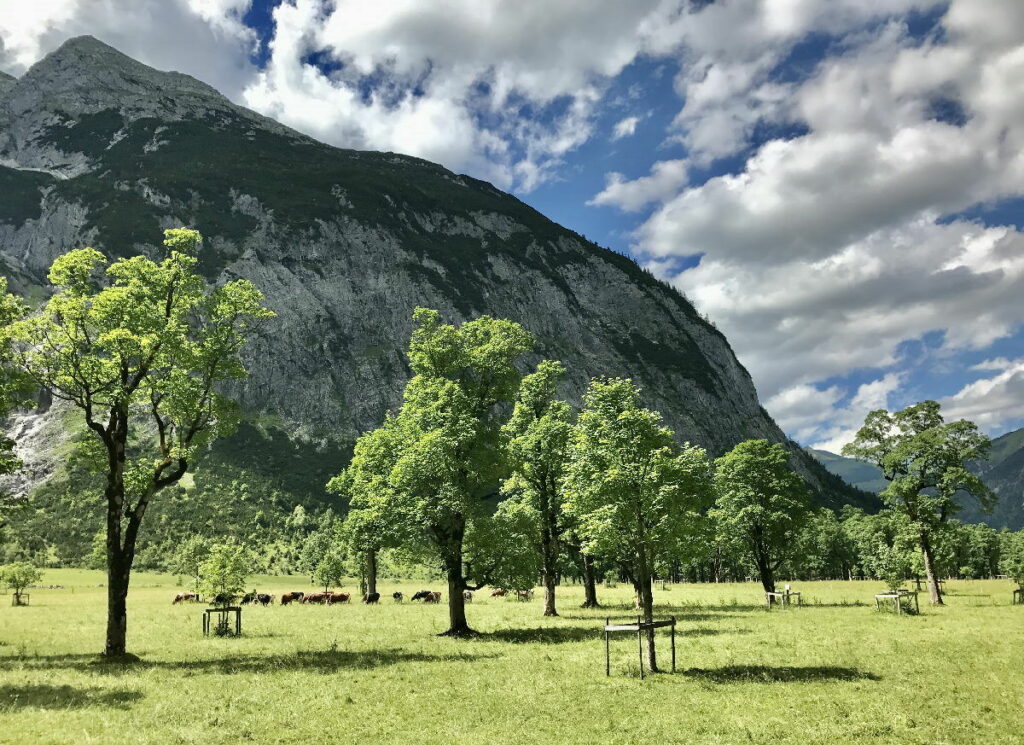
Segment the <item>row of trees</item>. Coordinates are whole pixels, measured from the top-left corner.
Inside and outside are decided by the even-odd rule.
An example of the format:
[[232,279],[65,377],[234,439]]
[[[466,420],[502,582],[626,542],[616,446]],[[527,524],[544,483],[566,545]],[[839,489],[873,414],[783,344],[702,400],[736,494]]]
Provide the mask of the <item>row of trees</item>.
[[[519,323],[484,316],[457,326],[442,323],[437,311],[419,308],[408,354],[412,373],[399,410],[357,441],[351,463],[327,487],[348,502],[344,524],[321,526],[305,539],[302,562],[327,585],[356,557],[366,591],[374,591],[381,551],[399,551],[440,567],[448,581],[449,635],[470,635],[462,593],[485,584],[531,585],[539,573],[545,587],[545,613],[556,614],[555,589],[565,553],[579,556],[589,604],[596,604],[595,564],[630,579],[646,620],[653,615],[652,578],[701,560],[700,546],[712,546],[722,557],[743,556],[770,590],[811,514],[808,494],[782,447],[761,440],[747,441],[714,462],[701,447],[679,444],[658,413],[642,407],[640,392],[627,378],[592,379],[579,413],[557,396],[565,371],[560,362],[544,361],[528,376],[521,373],[535,340]],[[180,481],[203,448],[235,427],[238,408],[220,392],[224,383],[246,376],[239,354],[254,326],[272,317],[252,283],[235,280],[209,289],[196,270],[199,233],[183,229],[165,231],[165,254],[159,262],[140,256],[111,262],[92,248],[59,256],[50,271],[54,294],[35,312],[5,293],[0,303],[1,405],[11,406],[32,389],[44,389],[77,408],[90,436],[79,456],[102,477],[106,523],[103,544],[108,577],[108,622],[105,655],[125,654],[127,592],[144,516],[157,494]],[[944,424],[933,401],[895,414],[873,412],[848,452],[878,464],[891,482],[884,498],[908,522],[938,602],[934,541],[955,510],[954,494],[963,488],[986,499],[985,488],[964,469],[964,461],[981,456],[988,441],[967,422]],[[14,467],[10,443],[0,443],[0,469]],[[652,634],[648,639],[648,665],[657,670]]]
[[[640,392],[627,378],[592,379],[578,414],[557,395],[565,370],[559,361],[543,361],[523,379],[518,371],[534,340],[519,324],[483,317],[457,327],[443,324],[436,310],[418,309],[409,355],[414,375],[406,387],[402,408],[357,442],[351,464],[327,486],[348,500],[347,543],[364,557],[366,585],[375,587],[375,556],[386,547],[403,547],[434,555],[448,580],[449,636],[473,634],[466,620],[463,591],[539,570],[545,589],[545,615],[556,615],[555,588],[563,546],[575,546],[589,562],[598,558],[632,583],[645,620],[653,620],[653,577],[702,560],[701,547],[706,545],[721,560],[751,564],[766,590],[774,591],[776,573],[797,556],[807,526],[815,518],[804,482],[790,469],[786,450],[764,440],[745,441],[714,462],[701,447],[678,443],[657,412],[642,407]],[[964,490],[987,502],[992,497],[964,463],[984,456],[989,441],[969,422],[944,423],[936,403],[926,402],[897,413],[873,412],[846,452],[877,464],[891,483],[883,495],[904,536],[919,550],[934,602],[939,603],[935,544],[956,508],[955,494]],[[647,640],[648,665],[657,670],[652,631]],[[886,543],[889,552],[899,552],[895,534]],[[591,581],[587,602],[596,602]],[[882,573],[876,558],[871,573]]]

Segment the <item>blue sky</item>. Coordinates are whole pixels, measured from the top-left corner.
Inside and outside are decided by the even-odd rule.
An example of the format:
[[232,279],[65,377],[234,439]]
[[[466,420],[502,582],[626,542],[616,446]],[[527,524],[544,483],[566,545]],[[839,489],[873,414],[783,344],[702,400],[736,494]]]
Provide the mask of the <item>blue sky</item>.
[[1024,425],[1024,139],[1024,6],[1017,0],[558,0],[542,4],[456,0],[374,2],[370,0],[110,0],[124,12],[96,15],[85,0],[54,0],[0,16],[0,67],[16,75],[69,36],[89,32],[150,65],[194,74],[239,102],[334,145],[411,153],[488,180],[605,247],[628,253],[679,288],[725,332],[753,376],[764,404],[790,434],[804,443],[837,450],[873,407],[897,408],[924,398],[940,399],[949,415],[969,417],[995,435]]

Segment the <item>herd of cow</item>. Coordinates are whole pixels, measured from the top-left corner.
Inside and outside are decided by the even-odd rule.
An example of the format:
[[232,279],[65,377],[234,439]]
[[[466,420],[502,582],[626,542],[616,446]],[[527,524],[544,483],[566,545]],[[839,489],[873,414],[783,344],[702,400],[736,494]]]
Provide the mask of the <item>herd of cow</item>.
[[[280,605],[288,605],[292,603],[319,604],[328,605],[351,602],[352,597],[350,593],[338,592],[287,592],[280,597]],[[276,596],[263,593],[252,592],[241,597],[241,605],[258,604],[264,606],[272,605]],[[442,595],[439,591],[421,590],[411,596],[411,601],[420,601],[426,604],[440,603]],[[201,595],[193,592],[183,592],[176,595],[171,604],[178,604],[184,602],[201,602]],[[361,601],[366,604],[378,604],[382,596],[380,592],[365,593]],[[221,605],[234,602],[238,596],[215,595],[212,600],[213,604]],[[531,600],[534,591],[530,590],[515,590],[515,596],[520,600]],[[509,595],[509,591],[500,588],[491,591],[491,597],[505,597]],[[391,596],[395,603],[403,602],[404,596],[402,592],[396,591]],[[473,601],[473,593],[467,590],[463,592],[463,598],[468,602]]]

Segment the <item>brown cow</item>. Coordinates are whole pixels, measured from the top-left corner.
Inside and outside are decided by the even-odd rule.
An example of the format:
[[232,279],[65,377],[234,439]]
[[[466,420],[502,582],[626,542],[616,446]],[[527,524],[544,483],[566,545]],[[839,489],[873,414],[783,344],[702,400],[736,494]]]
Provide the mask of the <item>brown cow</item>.
[[327,597],[327,604],[345,603],[349,603],[351,598],[350,593],[326,593]]
[[423,603],[439,603],[441,599],[441,592],[428,592],[423,598]]
[[293,602],[302,602],[304,596],[304,592],[288,592],[281,595],[281,605],[287,605]]
[[490,597],[505,597],[507,594],[507,590],[499,588],[492,591]]
[[306,594],[302,601],[305,604],[324,604],[328,602],[330,593],[322,592]]
[[177,604],[183,602],[199,602],[199,593],[187,592],[177,594],[171,604]]

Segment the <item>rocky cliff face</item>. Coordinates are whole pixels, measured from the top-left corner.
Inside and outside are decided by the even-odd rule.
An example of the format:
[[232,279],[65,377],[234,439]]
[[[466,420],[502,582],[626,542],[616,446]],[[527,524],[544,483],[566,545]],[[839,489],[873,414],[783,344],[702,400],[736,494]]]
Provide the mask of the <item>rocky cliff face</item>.
[[[492,186],[409,156],[331,148],[231,103],[209,87],[185,75],[153,71],[89,37],[74,38],[15,81],[0,81],[0,264],[16,289],[35,292],[53,259],[66,250],[89,243],[115,256],[154,251],[163,227],[194,226],[206,236],[201,266],[211,281],[242,276],[256,282],[279,317],[247,349],[251,377],[236,391],[250,423],[211,457],[248,462],[256,471],[274,461],[287,472],[287,451],[300,442],[313,443],[324,457],[306,465],[309,488],[318,488],[324,474],[337,471],[354,436],[379,424],[386,410],[396,407],[409,372],[402,351],[411,331],[411,311],[419,305],[437,308],[452,322],[485,313],[517,320],[537,336],[537,356],[563,359],[570,373],[566,394],[577,401],[592,374],[632,376],[680,436],[719,454],[743,438],[787,439],[759,404],[751,379],[720,332],[700,318],[688,301],[626,258],[596,246]],[[789,442],[798,467],[827,504],[861,498]]]

